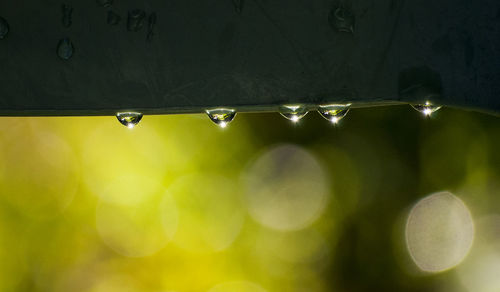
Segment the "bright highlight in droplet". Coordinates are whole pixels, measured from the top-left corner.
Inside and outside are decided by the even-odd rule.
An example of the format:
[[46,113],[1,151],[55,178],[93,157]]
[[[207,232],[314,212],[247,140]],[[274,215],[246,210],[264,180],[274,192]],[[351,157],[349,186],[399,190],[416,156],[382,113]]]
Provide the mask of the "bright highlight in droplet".
[[220,109],[216,109],[206,110],[206,113],[210,119],[214,123],[222,128],[226,128],[229,123],[233,120],[236,115],[236,111],[234,109],[230,109],[218,108]]
[[130,129],[134,128],[141,120],[143,116],[143,114],[142,113],[134,112],[124,112],[122,113],[117,113],[116,116],[119,122]]
[[468,208],[460,199],[449,192],[440,192],[431,195],[419,201],[412,209],[408,217],[405,231],[407,247],[411,257],[415,263],[422,271],[436,273],[445,271],[451,269],[460,264],[467,255],[472,245],[474,236],[474,226],[472,217]]
[[434,112],[438,111],[441,107],[442,106],[434,105],[429,101],[426,101],[425,104],[419,104],[411,105],[414,109],[422,113],[423,115],[428,116],[432,115]]
[[329,105],[323,105],[319,106],[318,111],[322,117],[334,124],[336,124],[342,119],[346,116],[350,109],[351,104],[331,104]]
[[302,105],[285,105],[280,107],[279,111],[282,116],[289,120],[290,120],[295,123],[297,122],[305,116],[308,112],[306,107]]

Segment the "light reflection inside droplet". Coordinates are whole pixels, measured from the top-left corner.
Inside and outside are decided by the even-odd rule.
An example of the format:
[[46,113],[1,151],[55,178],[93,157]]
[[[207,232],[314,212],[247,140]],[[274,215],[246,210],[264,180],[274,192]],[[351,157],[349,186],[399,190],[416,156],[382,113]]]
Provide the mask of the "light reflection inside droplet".
[[143,116],[143,114],[142,113],[134,112],[124,112],[120,113],[117,113],[116,116],[119,122],[123,125],[130,129],[134,128],[141,120]]
[[412,104],[411,106],[416,110],[420,112],[425,116],[429,116],[440,109],[442,108],[440,107],[442,106],[434,105],[429,101],[427,101],[423,104]]
[[236,110],[232,109],[219,108],[217,109],[206,110],[206,113],[212,122],[213,122],[217,125],[222,128],[226,128],[229,123],[234,119],[236,115]]
[[284,105],[280,107],[279,112],[282,116],[289,120],[290,120],[295,123],[296,123],[306,115],[307,115],[308,111],[306,106],[302,105]]
[[318,111],[322,117],[328,120],[334,124],[337,124],[340,120],[346,116],[350,109],[351,104],[332,104],[328,105],[323,105],[319,106]]

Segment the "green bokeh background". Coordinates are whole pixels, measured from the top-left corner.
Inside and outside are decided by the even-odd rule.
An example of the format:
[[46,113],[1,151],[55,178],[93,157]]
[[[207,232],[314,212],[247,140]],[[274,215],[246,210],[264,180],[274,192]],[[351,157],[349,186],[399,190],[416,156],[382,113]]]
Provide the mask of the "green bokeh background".
[[[462,200],[470,211],[475,224],[500,212],[500,120],[495,116],[444,108],[428,119],[407,106],[352,109],[338,125],[332,125],[312,111],[296,125],[275,114],[239,114],[226,129],[217,128],[205,115],[145,116],[139,126],[131,130],[120,125],[114,117],[1,118],[0,135],[0,291],[262,291],[394,291],[478,291],[469,277],[476,275],[478,258],[486,252],[500,252],[494,236],[487,248],[481,243],[482,229],[477,228],[471,252],[459,266],[437,274],[420,272],[409,256],[404,237],[405,222],[411,207],[422,198],[439,191],[450,191]],[[276,181],[275,190],[293,185],[297,199],[316,198],[314,192],[322,192],[327,198],[320,209],[311,210],[270,193],[269,204],[290,204],[283,213],[294,209],[299,219],[302,212],[316,212],[311,220],[289,231],[255,219],[250,200],[256,187],[245,180],[257,160],[268,152],[284,148],[297,150],[303,156],[288,161],[285,153],[277,168],[281,178],[268,178],[269,183]],[[310,160],[320,168],[303,169]],[[326,192],[315,184],[306,183],[317,180],[326,187]],[[489,291],[496,291],[493,271]],[[500,232],[500,224],[487,229]]]

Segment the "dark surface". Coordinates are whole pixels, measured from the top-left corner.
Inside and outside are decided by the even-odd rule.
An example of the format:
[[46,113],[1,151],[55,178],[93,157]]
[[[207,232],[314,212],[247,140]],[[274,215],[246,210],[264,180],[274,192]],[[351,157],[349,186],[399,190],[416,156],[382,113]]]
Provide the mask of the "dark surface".
[[[106,9],[94,1],[65,1],[64,5],[72,8],[70,25],[64,19],[60,1],[29,1],[20,2],[4,1],[0,4],[0,16],[8,22],[10,32],[0,43],[0,115],[109,115],[121,110],[139,110],[146,113],[200,112],[204,109],[219,106],[234,107],[241,111],[275,110],[282,103],[304,103],[351,102],[356,106],[425,101],[430,95],[433,101],[440,104],[496,113],[500,113],[500,2],[496,0],[463,1],[449,0],[355,0],[351,1],[299,0],[266,1],[262,0],[233,1],[183,0],[116,1]],[[349,11],[346,19],[353,22],[353,33],[338,30],[343,25],[330,19],[331,11],[340,7]],[[58,58],[57,46],[62,38],[70,38],[75,49],[70,60]],[[128,16],[140,9],[147,15],[132,30],[126,29],[131,22]],[[124,20],[115,25],[108,25],[108,8]]]

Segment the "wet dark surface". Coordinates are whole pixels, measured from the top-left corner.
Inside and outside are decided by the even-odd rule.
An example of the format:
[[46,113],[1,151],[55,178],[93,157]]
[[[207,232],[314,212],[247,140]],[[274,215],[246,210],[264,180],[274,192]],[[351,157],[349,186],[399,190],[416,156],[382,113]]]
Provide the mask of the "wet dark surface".
[[[325,103],[352,102],[353,106],[405,102],[422,102],[431,96],[434,103],[498,113],[500,109],[500,22],[498,16],[500,3],[495,0],[485,0],[458,3],[452,0],[434,1],[326,1],[322,0],[238,1],[178,0],[169,1],[150,0],[139,3],[130,0],[86,2],[73,0],[63,3],[73,11],[61,23],[61,1],[30,1],[0,4],[1,18],[8,21],[8,36],[0,40],[0,115],[42,115],[113,114],[118,110],[140,110],[145,113],[202,112],[203,109],[222,106],[233,107],[241,111],[274,110],[281,104],[290,103],[321,104]],[[411,79],[400,85],[401,75],[426,67],[440,83],[435,92],[436,84],[423,84],[424,78]],[[54,52],[61,37],[69,37],[77,49],[68,61],[62,62]],[[350,12],[341,14],[343,21],[331,21],[328,16],[340,6]],[[7,21],[1,21],[0,32],[5,35]]]

